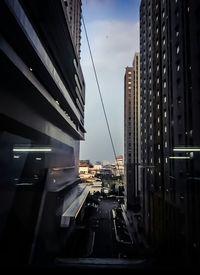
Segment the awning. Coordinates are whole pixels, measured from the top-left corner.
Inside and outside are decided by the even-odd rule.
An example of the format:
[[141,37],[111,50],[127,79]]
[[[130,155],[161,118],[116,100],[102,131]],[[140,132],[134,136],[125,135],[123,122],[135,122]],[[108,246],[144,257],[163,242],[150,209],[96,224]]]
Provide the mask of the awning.
[[90,187],[85,185],[86,184],[79,184],[77,187],[79,191],[73,201],[70,205],[65,211],[62,215],[61,222],[61,227],[69,227],[70,221],[72,219],[76,219],[90,191]]

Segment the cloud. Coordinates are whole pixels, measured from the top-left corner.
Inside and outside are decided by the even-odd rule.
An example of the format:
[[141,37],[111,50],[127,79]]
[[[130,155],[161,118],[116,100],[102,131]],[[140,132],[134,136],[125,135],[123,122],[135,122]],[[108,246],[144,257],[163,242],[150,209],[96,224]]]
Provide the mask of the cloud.
[[[132,65],[134,54],[139,48],[139,23],[135,23],[115,20],[102,20],[88,23],[87,28],[88,34],[101,89],[114,141],[116,148],[117,154],[123,154],[123,136],[124,128],[123,124],[124,114],[124,79],[125,67]],[[81,62],[86,84],[86,98],[85,121],[85,127],[87,131],[86,139],[81,145],[81,158],[95,160],[113,159],[113,154],[105,122],[95,79],[89,54],[84,36],[83,32]]]

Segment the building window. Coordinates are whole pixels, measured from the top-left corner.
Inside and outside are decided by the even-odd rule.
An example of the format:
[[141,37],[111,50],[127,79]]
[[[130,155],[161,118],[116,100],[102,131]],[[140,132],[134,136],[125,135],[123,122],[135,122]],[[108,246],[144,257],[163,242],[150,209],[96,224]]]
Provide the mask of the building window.
[[167,116],[167,112],[165,110],[164,112],[164,116],[166,119]]
[[164,33],[165,29],[165,25],[163,25],[162,30]]
[[167,99],[165,95],[164,98],[164,103],[166,103]]
[[177,103],[180,104],[181,104],[181,97],[179,95],[177,98]]
[[180,16],[179,15],[178,8],[175,12],[176,17]]
[[181,123],[182,116],[180,115],[178,115],[178,123]]
[[180,46],[178,44],[176,47],[176,53],[179,54],[180,50]]
[[167,126],[165,124],[164,130],[166,134],[167,132]]
[[165,15],[165,11],[162,12],[162,16],[164,19]]
[[158,123],[160,123],[160,117],[157,118]]
[[163,44],[165,47],[166,42],[165,38],[164,40],[163,38]]
[[165,148],[167,148],[167,141],[165,141]]
[[158,144],[158,150],[160,150],[161,146],[160,148],[160,144]]
[[163,69],[163,73],[166,74],[166,66],[164,66]]
[[166,80],[164,80],[163,87],[166,88],[167,84],[166,85]]
[[158,136],[160,136],[160,130],[158,130]]

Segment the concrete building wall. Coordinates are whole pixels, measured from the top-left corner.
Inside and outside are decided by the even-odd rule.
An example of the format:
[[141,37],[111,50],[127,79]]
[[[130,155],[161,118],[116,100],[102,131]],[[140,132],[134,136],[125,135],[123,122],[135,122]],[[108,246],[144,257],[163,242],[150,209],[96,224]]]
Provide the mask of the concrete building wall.
[[[193,238],[194,233],[199,227],[199,218],[194,213],[198,212],[198,205],[190,198],[199,197],[199,191],[195,182],[198,178],[199,172],[197,168],[197,162],[199,165],[199,155],[195,153],[191,155],[187,152],[174,151],[175,148],[199,146],[199,127],[196,122],[199,110],[198,106],[200,83],[197,74],[199,66],[199,26],[198,22],[199,6],[199,1],[172,1],[142,0],[140,7],[140,43],[141,65],[141,146],[142,160],[144,164],[142,184],[143,188],[143,217],[146,234],[153,243],[165,247],[165,249],[183,257],[188,255],[189,251],[197,256],[199,249],[196,245],[198,237]],[[196,248],[191,248],[194,243]]]
[[141,191],[140,184],[140,168],[139,166],[141,158],[140,155],[140,109],[140,58],[138,53],[136,53],[133,62],[133,67],[127,67],[126,70],[124,82],[125,84],[125,98],[124,116],[125,125],[124,123],[125,130],[124,128],[125,138],[124,136],[125,144],[125,167],[126,201],[128,208],[135,208],[136,213],[138,210],[139,200]]

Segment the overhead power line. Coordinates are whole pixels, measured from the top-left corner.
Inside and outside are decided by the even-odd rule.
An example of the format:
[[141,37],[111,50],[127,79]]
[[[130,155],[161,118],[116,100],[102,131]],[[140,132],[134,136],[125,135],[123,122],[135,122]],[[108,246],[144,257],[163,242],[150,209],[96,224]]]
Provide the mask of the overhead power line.
[[82,20],[85,33],[88,46],[89,51],[92,64],[95,77],[99,94],[104,115],[108,131],[111,143],[114,156],[114,157],[116,161],[117,167],[120,176],[120,171],[115,148],[113,140],[112,135],[109,124],[105,107],[101,91],[100,85],[98,79],[97,73],[94,61],[91,49],[89,40],[85,23],[83,16],[82,15]]

